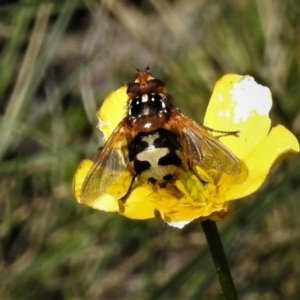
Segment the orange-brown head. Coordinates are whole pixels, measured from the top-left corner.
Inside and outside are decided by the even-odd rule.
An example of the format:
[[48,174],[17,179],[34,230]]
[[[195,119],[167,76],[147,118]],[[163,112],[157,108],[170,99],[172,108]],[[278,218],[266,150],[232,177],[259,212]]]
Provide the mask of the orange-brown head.
[[138,73],[137,73],[135,81],[133,83],[129,83],[127,87],[127,93],[129,97],[129,99],[132,99],[136,97],[144,94],[153,93],[161,93],[166,94],[166,90],[164,82],[158,79],[155,79],[150,72],[149,67],[149,65],[145,70],[139,71],[141,70],[137,69]]

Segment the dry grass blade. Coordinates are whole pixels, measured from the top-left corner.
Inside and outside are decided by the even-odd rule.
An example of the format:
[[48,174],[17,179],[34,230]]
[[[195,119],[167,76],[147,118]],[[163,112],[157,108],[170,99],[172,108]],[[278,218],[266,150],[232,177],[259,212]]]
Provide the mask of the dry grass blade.
[[9,146],[13,136],[12,134],[15,122],[18,121],[25,104],[25,98],[26,90],[32,78],[33,73],[32,71],[35,65],[43,44],[47,32],[47,28],[53,5],[51,4],[42,4],[39,9],[29,42],[27,50],[23,59],[14,89],[9,100],[7,108],[2,121],[2,125],[0,128],[0,137],[1,141],[0,148],[0,160]]

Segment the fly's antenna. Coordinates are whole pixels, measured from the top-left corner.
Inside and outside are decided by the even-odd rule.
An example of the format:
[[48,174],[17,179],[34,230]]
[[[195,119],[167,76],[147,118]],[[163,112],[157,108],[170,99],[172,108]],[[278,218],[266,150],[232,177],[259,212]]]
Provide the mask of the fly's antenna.
[[150,70],[150,61],[147,65],[146,70],[148,73]]

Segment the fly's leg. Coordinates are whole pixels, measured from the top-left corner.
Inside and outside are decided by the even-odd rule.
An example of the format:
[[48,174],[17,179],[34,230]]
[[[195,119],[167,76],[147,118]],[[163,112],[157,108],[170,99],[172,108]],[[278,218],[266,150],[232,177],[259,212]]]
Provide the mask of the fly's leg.
[[125,205],[126,201],[130,194],[134,183],[136,178],[136,175],[133,175],[129,187],[126,193],[118,200],[119,208],[120,213],[123,213],[125,210],[124,203]]
[[226,131],[216,130],[206,126],[202,125],[203,128],[211,132],[216,133],[220,133],[220,135],[214,137],[219,138],[226,136],[228,136],[232,135],[236,137],[240,137],[239,136],[240,131]]

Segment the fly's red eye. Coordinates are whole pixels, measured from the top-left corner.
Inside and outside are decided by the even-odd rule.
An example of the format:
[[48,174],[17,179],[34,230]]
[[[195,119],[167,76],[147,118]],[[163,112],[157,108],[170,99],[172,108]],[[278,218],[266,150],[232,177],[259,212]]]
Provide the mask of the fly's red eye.
[[165,85],[161,80],[157,79],[153,79],[149,81],[148,84],[149,89],[154,88],[164,88],[165,86]]
[[129,84],[126,92],[128,93],[126,94],[136,94],[138,93],[140,89],[140,85],[137,83],[131,83],[133,84]]

